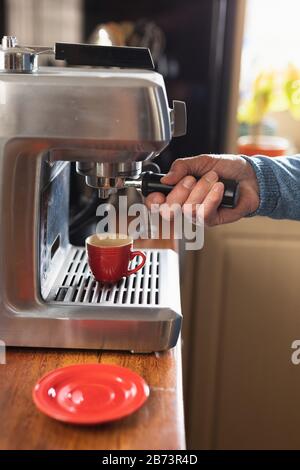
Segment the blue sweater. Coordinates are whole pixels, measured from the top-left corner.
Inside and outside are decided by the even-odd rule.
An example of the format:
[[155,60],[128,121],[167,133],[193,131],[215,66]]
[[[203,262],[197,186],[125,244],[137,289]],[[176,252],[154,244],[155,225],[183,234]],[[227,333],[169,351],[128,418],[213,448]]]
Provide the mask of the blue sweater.
[[260,203],[256,212],[249,215],[256,215],[267,216],[276,219],[285,219],[300,220],[300,154],[299,156],[270,158],[261,156],[249,157],[244,157],[252,166],[257,176],[259,187]]

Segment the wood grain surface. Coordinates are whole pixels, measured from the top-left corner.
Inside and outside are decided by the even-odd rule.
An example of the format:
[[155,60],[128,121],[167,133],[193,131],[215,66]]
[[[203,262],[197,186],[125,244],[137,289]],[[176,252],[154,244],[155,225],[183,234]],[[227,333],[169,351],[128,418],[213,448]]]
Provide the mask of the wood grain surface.
[[[0,420],[1,424],[0,449],[103,449],[107,450],[126,449],[185,449],[185,442],[182,391],[181,360],[181,344],[179,340],[176,348],[163,353],[149,354],[134,354],[123,352],[58,350],[7,348],[7,365],[0,365]],[[150,387],[150,397],[142,408],[130,416],[113,423],[89,427],[69,425],[61,423],[45,416],[36,409],[31,396],[34,385],[41,376],[56,368],[68,365],[86,363],[117,364],[131,369],[144,377]],[[145,246],[175,248],[171,241],[147,241],[136,243],[136,246]]]

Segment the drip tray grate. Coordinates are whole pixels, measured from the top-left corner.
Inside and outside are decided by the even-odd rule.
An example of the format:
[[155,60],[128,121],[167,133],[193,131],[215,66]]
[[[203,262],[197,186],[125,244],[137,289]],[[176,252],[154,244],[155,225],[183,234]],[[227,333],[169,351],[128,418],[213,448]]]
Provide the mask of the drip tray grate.
[[[161,255],[160,250],[143,250],[147,258],[144,267],[136,273],[126,278],[124,278],[115,285],[103,285],[95,281],[89,270],[85,249],[73,247],[70,254],[46,300],[49,302],[58,302],[66,304],[103,304],[131,306],[135,305],[140,306],[158,306],[160,303],[160,265]],[[140,257],[136,257],[130,264],[131,269],[137,266],[141,261]]]

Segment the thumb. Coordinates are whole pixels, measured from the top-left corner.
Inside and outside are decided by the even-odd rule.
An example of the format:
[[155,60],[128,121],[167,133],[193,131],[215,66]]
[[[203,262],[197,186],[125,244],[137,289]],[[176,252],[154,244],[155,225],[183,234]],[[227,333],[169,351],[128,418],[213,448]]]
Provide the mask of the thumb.
[[161,179],[162,183],[173,185],[178,183],[184,176],[190,175],[198,177],[205,173],[209,171],[214,167],[217,162],[216,158],[212,155],[201,155],[193,157],[176,159],[170,169],[168,173]]

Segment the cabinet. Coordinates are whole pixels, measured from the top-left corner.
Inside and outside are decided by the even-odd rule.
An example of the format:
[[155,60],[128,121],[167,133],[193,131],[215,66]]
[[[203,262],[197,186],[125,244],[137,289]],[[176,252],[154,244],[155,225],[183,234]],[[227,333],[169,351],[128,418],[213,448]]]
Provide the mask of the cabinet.
[[300,367],[291,363],[291,344],[296,339],[300,339],[300,222],[278,221],[258,217],[251,219],[245,219],[235,224],[207,229],[205,236],[204,249],[198,252],[186,252],[182,272],[182,289],[184,320],[183,338],[186,416],[189,447],[195,449],[233,449],[300,448]]

